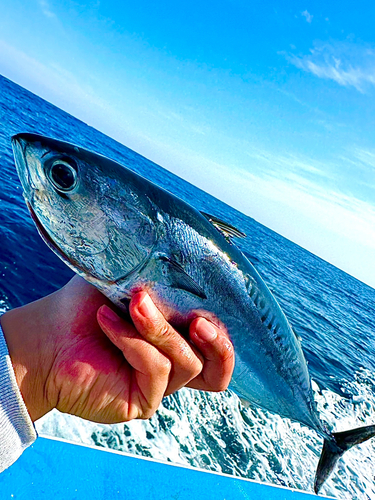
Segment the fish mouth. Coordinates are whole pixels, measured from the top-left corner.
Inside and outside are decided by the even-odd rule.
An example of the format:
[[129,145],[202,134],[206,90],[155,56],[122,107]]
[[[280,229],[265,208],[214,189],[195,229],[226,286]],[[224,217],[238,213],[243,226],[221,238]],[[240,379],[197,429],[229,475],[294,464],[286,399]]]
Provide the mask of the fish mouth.
[[32,191],[35,187],[32,183],[31,178],[26,159],[25,154],[27,146],[27,141],[23,138],[21,133],[17,135],[12,137],[12,147],[15,161],[16,169],[24,191],[25,197],[30,198]]
[[89,276],[95,278],[97,277],[88,272],[76,261],[72,259],[53,241],[36,214],[31,204],[33,199],[33,194],[36,189],[31,176],[26,157],[26,150],[30,140],[42,139],[42,136],[38,136],[33,134],[21,133],[12,137],[12,147],[14,155],[17,172],[24,192],[24,196],[27,207],[40,235],[49,248],[55,253],[70,267],[76,272],[86,277]]
[[31,216],[31,217],[35,224],[39,233],[43,240],[51,250],[55,253],[70,267],[76,272],[81,275],[85,277],[89,276],[93,278],[98,278],[92,274],[87,272],[87,270],[82,268],[77,261],[70,258],[55,242],[50,236],[44,227],[39,220],[35,212],[30,203],[26,199],[26,204]]
[[35,212],[30,203],[26,199],[26,204],[31,216],[31,217],[35,224],[40,235],[50,249],[59,254],[59,256],[65,260],[70,260],[67,256],[63,251],[52,239],[47,232],[44,227],[40,222]]

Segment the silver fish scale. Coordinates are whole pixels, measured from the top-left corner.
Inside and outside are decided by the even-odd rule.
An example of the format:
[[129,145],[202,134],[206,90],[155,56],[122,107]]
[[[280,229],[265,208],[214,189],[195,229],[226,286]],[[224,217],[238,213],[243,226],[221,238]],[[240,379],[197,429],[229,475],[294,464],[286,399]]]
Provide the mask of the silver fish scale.
[[[230,241],[230,235],[242,236],[241,232],[214,217],[204,216],[182,201],[129,170],[103,157],[65,143],[25,133],[13,141],[17,166],[26,197],[42,236],[56,253],[78,273],[96,286],[120,307],[124,307],[123,301],[130,297],[133,290],[146,289],[167,319],[181,326],[198,314],[225,325],[235,348],[236,362],[231,387],[245,399],[286,417],[303,422],[324,434],[312,402],[309,376],[300,345],[276,301],[254,268]],[[72,161],[78,180],[70,192],[61,193],[50,181],[50,163],[63,155],[66,164]]]
[[[333,434],[323,428],[314,405],[307,366],[298,340],[272,294],[251,264],[231,242],[231,238],[245,236],[242,232],[216,217],[196,210],[178,198],[163,190],[126,168],[104,157],[69,144],[33,134],[19,134],[12,139],[17,169],[29,208],[41,235],[58,256],[79,274],[96,286],[121,308],[135,290],[147,290],[166,318],[178,326],[186,326],[193,317],[201,314],[214,322],[225,325],[234,346],[236,359],[231,386],[243,399],[286,417],[299,421],[316,430],[325,439],[315,478],[314,491],[318,492],[339,458],[346,450],[375,436],[375,425]],[[57,172],[65,173],[62,180]]]
[[[231,387],[244,398],[269,409],[274,409],[288,417],[302,421],[320,430],[319,419],[310,415],[313,411],[310,384],[307,370],[301,361],[303,354],[294,334],[274,299],[270,300],[270,293],[264,285],[261,289],[257,281],[242,272],[238,265],[231,260],[230,256],[215,245],[212,240],[203,237],[182,220],[163,213],[160,219],[164,225],[162,232],[165,236],[155,249],[159,252],[166,254],[178,262],[184,270],[204,291],[208,298],[199,302],[199,309],[212,311],[219,320],[225,325],[234,344],[236,355],[236,366]],[[187,292],[182,292],[183,298],[172,297],[169,288],[158,288],[158,295],[153,297],[163,311],[164,302],[174,301],[180,312],[188,318],[190,310],[198,308],[196,297],[189,298]],[[264,375],[265,357],[271,361],[269,371]],[[144,274],[149,271],[145,267]]]

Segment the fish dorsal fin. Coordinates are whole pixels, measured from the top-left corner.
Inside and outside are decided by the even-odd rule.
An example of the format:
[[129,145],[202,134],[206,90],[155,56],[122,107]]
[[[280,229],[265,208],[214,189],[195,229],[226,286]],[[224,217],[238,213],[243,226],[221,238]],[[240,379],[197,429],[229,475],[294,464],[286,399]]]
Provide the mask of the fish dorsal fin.
[[247,235],[232,225],[220,219],[215,216],[202,212],[200,213],[209,220],[215,227],[218,230],[228,239],[234,237],[241,238],[245,238]]
[[176,261],[164,255],[160,255],[159,258],[161,260],[168,266],[168,274],[170,282],[171,287],[179,289],[184,290],[192,294],[197,296],[202,299],[206,299],[207,297],[205,293],[199,284],[189,275],[186,272],[180,264]]

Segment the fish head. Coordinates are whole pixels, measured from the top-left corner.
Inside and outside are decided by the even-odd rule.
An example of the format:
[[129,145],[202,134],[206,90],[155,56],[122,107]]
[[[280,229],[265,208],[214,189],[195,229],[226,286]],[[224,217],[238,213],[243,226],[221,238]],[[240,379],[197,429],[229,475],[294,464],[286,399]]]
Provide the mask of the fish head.
[[152,215],[153,209],[149,201],[138,189],[134,181],[138,176],[126,168],[111,160],[68,143],[34,134],[23,133],[12,137],[12,143],[16,166],[23,189],[24,196],[32,217],[42,237],[51,249],[76,272],[91,282],[116,282],[125,278],[141,266],[149,258],[157,238],[157,233]]

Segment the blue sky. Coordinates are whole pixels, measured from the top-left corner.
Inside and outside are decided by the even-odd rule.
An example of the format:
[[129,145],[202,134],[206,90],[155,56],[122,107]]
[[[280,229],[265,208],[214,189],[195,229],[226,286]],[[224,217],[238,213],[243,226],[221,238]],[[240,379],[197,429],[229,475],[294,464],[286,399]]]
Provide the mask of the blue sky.
[[95,1],[88,4],[78,1],[36,0],[0,0],[0,73],[88,123],[367,283],[375,287],[375,31],[373,27],[375,7],[368,2],[286,2],[252,2],[248,0],[206,1]]

